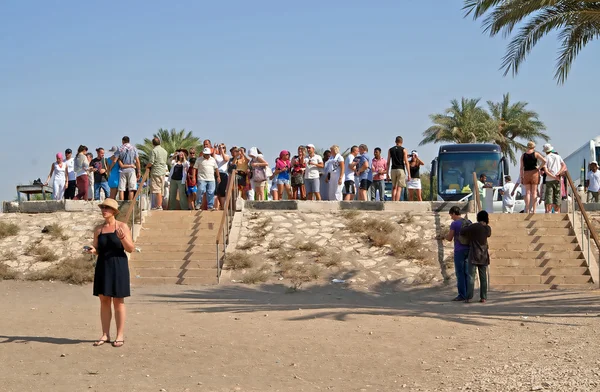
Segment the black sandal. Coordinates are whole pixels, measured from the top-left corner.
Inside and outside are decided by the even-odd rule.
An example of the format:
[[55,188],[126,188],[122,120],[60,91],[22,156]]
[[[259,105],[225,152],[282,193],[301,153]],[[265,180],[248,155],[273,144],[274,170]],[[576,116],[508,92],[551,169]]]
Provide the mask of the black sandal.
[[124,344],[124,340],[114,340],[116,341],[112,342],[112,346],[116,348],[122,347]]
[[107,343],[112,343],[110,342],[110,338],[108,335],[106,339],[100,339],[94,342],[93,346],[96,347],[102,346],[103,345]]

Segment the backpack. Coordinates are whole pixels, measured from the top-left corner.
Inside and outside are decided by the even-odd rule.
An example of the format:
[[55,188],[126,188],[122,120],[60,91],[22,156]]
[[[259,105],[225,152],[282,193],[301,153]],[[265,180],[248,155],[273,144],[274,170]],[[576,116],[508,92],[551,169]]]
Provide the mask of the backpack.
[[133,148],[125,148],[119,151],[119,158],[124,165],[133,165],[135,161],[135,149]]
[[[470,243],[470,241],[468,237],[464,235],[460,234],[460,231],[459,233],[458,240],[461,244],[465,245],[469,245]],[[472,224],[473,223],[469,220],[465,218],[461,218],[461,230],[465,227],[466,227]]]

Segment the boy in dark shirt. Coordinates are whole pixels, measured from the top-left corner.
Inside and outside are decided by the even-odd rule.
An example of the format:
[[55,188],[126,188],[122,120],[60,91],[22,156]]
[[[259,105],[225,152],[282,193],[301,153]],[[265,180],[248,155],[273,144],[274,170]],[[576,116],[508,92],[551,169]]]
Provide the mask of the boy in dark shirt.
[[483,210],[477,214],[477,223],[472,224],[461,229],[460,234],[469,238],[468,273],[467,296],[465,302],[470,303],[474,294],[475,273],[478,272],[480,284],[480,302],[485,303],[487,300],[487,291],[488,287],[487,274],[487,268],[490,263],[487,238],[491,236],[491,228],[489,225],[489,217],[487,211]]

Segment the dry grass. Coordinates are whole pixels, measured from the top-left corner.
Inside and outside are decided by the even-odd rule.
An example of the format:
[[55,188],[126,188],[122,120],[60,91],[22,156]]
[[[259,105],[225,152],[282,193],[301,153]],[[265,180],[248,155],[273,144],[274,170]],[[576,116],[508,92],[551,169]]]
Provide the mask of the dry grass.
[[3,251],[2,258],[3,260],[10,261],[14,261],[17,259],[17,255],[15,252],[8,250],[4,252]]
[[236,270],[245,269],[253,267],[254,262],[251,256],[246,253],[242,252],[234,251],[235,252],[230,252],[226,254],[224,260],[226,265],[229,269]]
[[258,245],[258,241],[254,240],[249,240],[237,245],[236,248],[238,250],[248,250],[253,248]]
[[394,241],[391,245],[393,254],[399,258],[407,259],[424,260],[426,257],[426,253],[423,248],[421,242],[415,239],[405,241]]
[[53,224],[45,226],[41,232],[49,235],[53,238],[58,239],[64,240],[62,241],[68,240],[68,235],[64,234],[63,229],[59,224],[55,223],[53,223]]
[[262,283],[267,281],[271,275],[271,273],[268,266],[263,265],[259,268],[250,270],[242,276],[241,282],[245,284],[251,284]]
[[393,242],[390,235],[386,233],[380,231],[374,230],[369,230],[366,232],[368,240],[372,243],[371,244],[378,247],[382,247],[389,244]]
[[441,227],[437,232],[435,240],[444,240],[449,233],[450,231],[449,227]]
[[346,219],[351,220],[358,218],[359,214],[360,216],[360,212],[359,210],[351,209],[349,210],[344,210],[340,212],[340,216],[341,216]]
[[252,212],[248,218],[248,220],[256,220],[260,218],[260,214],[255,212],[253,212],[253,214]]
[[348,227],[351,232],[358,233],[366,233],[370,231],[376,231],[381,232],[386,234],[390,234],[394,232],[396,226],[388,221],[371,218],[365,219],[354,219],[349,223]]
[[248,234],[248,238],[258,243],[258,241],[264,239],[264,237],[269,233],[263,228],[256,228],[258,229],[253,230]]
[[5,238],[10,236],[14,236],[18,234],[20,229],[19,226],[13,223],[9,222],[0,222],[0,239]]
[[25,255],[31,256],[35,257],[37,262],[50,262],[58,260],[58,257],[51,249],[44,245],[38,243],[34,243],[29,246],[25,249]]
[[93,261],[93,256],[83,255],[78,258],[65,260],[45,270],[35,272],[25,275],[25,279],[34,281],[45,280],[49,280],[60,281],[73,284],[85,284],[93,281],[94,275],[95,264]]
[[283,248],[279,248],[277,251],[270,254],[267,256],[271,259],[273,259],[279,262],[290,261],[296,258],[296,253],[292,250],[288,250]]
[[268,245],[268,249],[271,250],[275,250],[280,249],[283,245],[283,241],[279,240],[272,240]]
[[414,279],[413,284],[419,285],[430,284],[436,276],[430,271],[421,270],[417,275],[415,275]]
[[288,277],[292,285],[291,290],[296,291],[301,288],[304,283],[310,282],[319,278],[322,272],[322,270],[320,266],[316,264],[313,264],[309,266],[296,264],[288,273],[287,279]]
[[299,241],[293,244],[293,245],[296,249],[300,251],[311,252],[315,252],[322,253],[324,250],[324,248],[313,241]]
[[407,212],[402,216],[401,216],[397,222],[399,224],[409,224],[414,222],[415,220],[415,219],[411,212]]
[[342,257],[340,253],[328,253],[327,256],[322,258],[321,261],[325,267],[329,268],[334,267],[338,267],[340,266],[342,261]]
[[5,280],[12,280],[17,278],[18,274],[18,273],[11,268],[9,266],[2,262],[0,262],[0,281]]
[[256,229],[260,230],[265,231],[268,226],[273,222],[272,217],[268,216],[261,220],[260,222],[256,223],[255,228]]

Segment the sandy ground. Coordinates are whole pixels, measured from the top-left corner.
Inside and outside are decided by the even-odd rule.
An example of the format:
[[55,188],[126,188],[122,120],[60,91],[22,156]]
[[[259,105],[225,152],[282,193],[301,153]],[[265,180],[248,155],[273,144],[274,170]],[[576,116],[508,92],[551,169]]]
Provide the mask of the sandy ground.
[[599,292],[491,293],[488,305],[447,302],[452,295],[451,288],[426,288],[402,292],[386,284],[366,293],[335,284],[316,285],[297,293],[287,293],[283,285],[202,287],[172,286],[135,288],[127,303],[129,311],[125,347],[92,347],[92,341],[100,336],[97,299],[91,295],[91,286],[71,286],[59,283],[37,283],[0,281],[0,387],[2,391],[432,391],[476,390],[505,391],[551,390],[556,391],[592,391],[600,389],[598,334],[600,326]]

